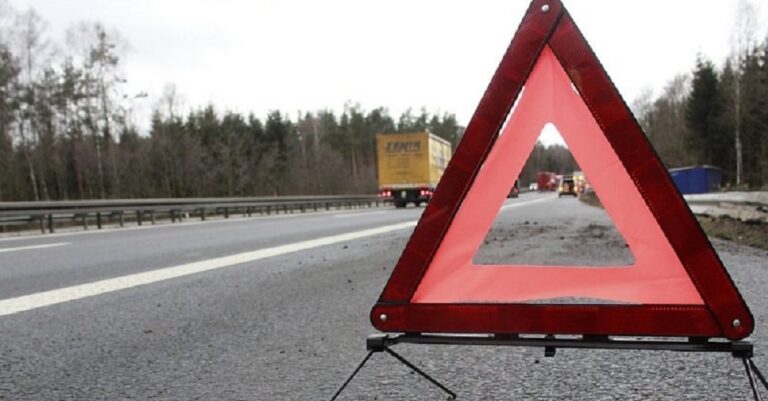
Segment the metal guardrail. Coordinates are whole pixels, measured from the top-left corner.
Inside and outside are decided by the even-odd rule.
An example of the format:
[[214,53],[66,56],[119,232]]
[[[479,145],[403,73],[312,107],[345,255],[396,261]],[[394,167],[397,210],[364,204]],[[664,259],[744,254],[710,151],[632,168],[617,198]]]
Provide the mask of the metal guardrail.
[[[123,227],[128,219],[141,226],[146,221],[154,225],[156,219],[167,217],[173,222],[191,218],[205,220],[211,215],[221,215],[225,218],[238,213],[248,216],[255,214],[266,215],[275,213],[304,212],[344,208],[381,206],[386,201],[374,195],[342,195],[338,196],[296,196],[274,197],[220,198],[133,199],[29,202],[0,202],[0,232],[7,232],[10,227],[19,226],[27,228],[32,224],[38,224],[41,232],[55,232],[56,222],[79,223],[86,230],[91,223],[99,229],[106,223],[116,223]],[[725,192],[684,196],[694,213],[715,216],[726,216],[745,221],[759,221],[768,223],[768,192]]]
[[90,221],[95,220],[95,226],[100,230],[106,221],[118,223],[122,227],[128,219],[134,219],[139,226],[148,221],[153,225],[158,217],[168,217],[173,222],[182,221],[193,216],[205,221],[211,214],[219,214],[226,218],[233,214],[241,213],[246,216],[257,214],[265,214],[314,211],[347,208],[380,206],[385,201],[374,195],[343,195],[341,196],[296,196],[274,197],[221,198],[136,199],[97,200],[81,201],[9,202],[0,202],[0,231],[6,232],[9,226],[38,224],[41,232],[55,232],[55,221],[67,220],[72,223],[78,221],[87,230]]

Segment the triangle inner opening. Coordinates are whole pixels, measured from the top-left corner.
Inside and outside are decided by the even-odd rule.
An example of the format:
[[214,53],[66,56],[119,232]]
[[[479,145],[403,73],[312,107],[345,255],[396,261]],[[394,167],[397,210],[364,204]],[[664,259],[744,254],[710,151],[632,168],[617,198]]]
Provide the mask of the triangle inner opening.
[[599,200],[587,177],[576,162],[559,132],[553,124],[549,123],[544,128],[520,173],[473,260],[475,265],[584,266],[630,266],[634,264],[634,258],[624,238],[616,229],[610,217],[600,205]]

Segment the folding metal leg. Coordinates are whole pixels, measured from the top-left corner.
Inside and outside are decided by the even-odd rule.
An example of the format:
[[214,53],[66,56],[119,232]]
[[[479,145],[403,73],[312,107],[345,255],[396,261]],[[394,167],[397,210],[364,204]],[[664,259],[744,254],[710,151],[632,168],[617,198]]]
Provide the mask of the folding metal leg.
[[373,354],[373,353],[378,351],[369,351],[362,361],[359,364],[352,373],[343,383],[337,390],[331,398],[330,401],[334,401],[341,393],[367,362]]
[[749,382],[755,401],[762,401],[756,383],[750,363],[748,358],[741,358],[744,365]]
[[762,401],[762,399],[759,392],[759,388],[757,384],[757,379],[768,391],[768,383],[763,375],[751,358],[741,358],[744,365],[749,382],[752,393],[755,401]]
[[394,357],[399,361],[435,385],[448,394],[451,399],[454,399],[458,396],[452,391],[420,369],[404,358],[387,347],[383,350],[388,353]]
[[763,385],[767,391],[768,389],[768,382],[751,358],[747,360],[752,370]]
[[368,338],[367,345],[368,353],[349,376],[342,384],[330,399],[330,401],[335,401],[351,381],[358,373],[375,352],[385,352],[391,355],[397,360],[411,369],[448,394],[451,399],[455,399],[457,395],[452,391],[422,370],[400,355],[390,349],[389,345],[393,344],[388,343],[389,337],[385,336],[375,335]]

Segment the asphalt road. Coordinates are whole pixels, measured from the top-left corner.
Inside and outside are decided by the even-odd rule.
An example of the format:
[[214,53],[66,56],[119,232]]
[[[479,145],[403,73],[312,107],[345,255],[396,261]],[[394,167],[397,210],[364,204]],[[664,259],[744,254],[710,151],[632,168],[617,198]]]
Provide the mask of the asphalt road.
[[[246,219],[0,240],[0,400],[286,400],[327,399],[365,353],[364,338],[372,332],[367,315],[390,273],[422,209],[410,208],[405,210],[379,209]],[[555,358],[547,358],[537,349],[402,345],[396,350],[453,388],[463,400],[749,400],[751,395],[741,363],[727,355],[679,354],[664,352],[559,350]],[[579,258],[606,264],[632,260],[604,212],[573,200],[530,194],[509,202],[517,205],[502,212],[476,259],[481,262],[577,263]],[[716,247],[755,315],[756,362],[768,373],[768,359],[765,355],[768,314],[766,251],[715,240]],[[344,393],[343,400],[444,400],[443,394],[388,356],[376,355]]]

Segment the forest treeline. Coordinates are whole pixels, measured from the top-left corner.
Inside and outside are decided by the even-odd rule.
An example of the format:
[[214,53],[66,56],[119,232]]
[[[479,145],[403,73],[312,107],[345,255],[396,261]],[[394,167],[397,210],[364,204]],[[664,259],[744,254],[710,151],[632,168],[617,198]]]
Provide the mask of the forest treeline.
[[[168,86],[156,104],[148,132],[139,132],[131,117],[132,103],[138,95],[127,94],[121,51],[125,46],[119,34],[98,23],[80,23],[70,27],[62,44],[47,40],[45,21],[33,10],[18,12],[0,0],[0,201],[170,197],[269,196],[309,194],[376,193],[375,135],[379,133],[429,131],[446,139],[455,147],[464,129],[451,113],[430,113],[423,109],[409,109],[395,117],[384,107],[366,110],[351,102],[340,112],[325,110],[290,115],[280,111],[272,111],[264,118],[216,109],[213,105],[186,112],[179,112],[179,99],[174,86]],[[552,160],[543,155],[564,153],[562,147],[549,149],[539,145],[535,154],[542,154],[541,160]]]
[[287,113],[272,111],[263,120],[253,115],[217,110],[213,105],[180,113],[175,88],[169,85],[157,103],[148,132],[139,132],[131,117],[133,100],[146,94],[127,94],[121,51],[125,46],[119,34],[98,23],[80,23],[70,27],[62,44],[47,40],[45,21],[33,10],[18,12],[0,0],[0,201],[120,198],[228,196],[264,196],[305,194],[376,193],[375,134],[383,132],[430,131],[456,144],[463,130],[453,114],[408,110],[394,118],[384,107],[366,111],[351,102],[340,112],[326,110],[295,114],[292,119]]
[[755,20],[757,13],[749,1],[741,0],[738,6],[738,15],[734,29],[732,54],[726,60],[720,60],[721,68],[704,56],[699,56],[690,74],[681,74],[671,79],[659,96],[655,98],[648,92],[634,100],[632,108],[639,122],[660,156],[668,168],[706,164],[721,168],[723,172],[723,188],[728,189],[768,189],[768,35],[761,40],[757,40]]
[[[410,109],[395,117],[384,107],[367,110],[351,102],[340,111],[324,110],[289,114],[276,110],[263,117],[216,109],[215,105],[180,112],[175,87],[168,86],[154,108],[148,132],[140,132],[133,120],[133,101],[147,94],[127,94],[123,55],[125,44],[120,34],[97,23],[75,23],[60,43],[48,39],[45,21],[32,9],[21,13],[0,0],[0,201],[120,198],[235,196],[265,196],[307,194],[374,193],[376,189],[375,135],[379,133],[429,131],[448,140],[455,148],[464,130],[452,113],[431,113],[424,109]],[[737,184],[737,136],[741,146],[743,188],[762,188],[768,185],[768,78],[766,54],[768,41],[744,47],[719,67],[701,56],[691,74],[675,77],[657,99],[648,94],[633,102],[633,111],[667,166],[710,164],[723,168],[728,186]],[[558,145],[544,146],[538,143],[520,177],[523,184],[533,181],[537,171],[569,172],[577,168],[566,147]]]

